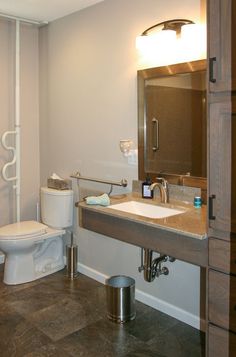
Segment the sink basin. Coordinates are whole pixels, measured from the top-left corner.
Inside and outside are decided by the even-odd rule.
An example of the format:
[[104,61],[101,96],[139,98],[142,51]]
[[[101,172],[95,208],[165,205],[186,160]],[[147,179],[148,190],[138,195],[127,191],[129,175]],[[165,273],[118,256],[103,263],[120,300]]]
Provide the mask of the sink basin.
[[109,206],[109,208],[121,211],[138,215],[150,218],[164,218],[172,216],[179,214],[186,212],[185,211],[177,209],[169,208],[146,203],[144,203],[136,201],[127,201],[127,202],[116,204]]

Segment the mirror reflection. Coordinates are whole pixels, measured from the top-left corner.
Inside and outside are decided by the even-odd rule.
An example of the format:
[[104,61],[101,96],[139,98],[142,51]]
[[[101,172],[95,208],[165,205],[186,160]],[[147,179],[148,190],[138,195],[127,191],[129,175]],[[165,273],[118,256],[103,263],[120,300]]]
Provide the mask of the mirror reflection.
[[138,71],[139,131],[139,178],[144,179],[147,174],[167,174],[182,175],[198,177],[206,177],[206,80],[205,61],[197,61],[189,63],[184,63],[171,66],[154,68],[146,70]]

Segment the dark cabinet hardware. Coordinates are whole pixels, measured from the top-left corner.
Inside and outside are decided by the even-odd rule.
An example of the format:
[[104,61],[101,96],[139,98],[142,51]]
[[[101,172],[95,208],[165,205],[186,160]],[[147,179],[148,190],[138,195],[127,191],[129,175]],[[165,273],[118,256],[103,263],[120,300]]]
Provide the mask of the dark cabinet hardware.
[[209,210],[208,214],[209,216],[209,220],[215,220],[216,218],[213,214],[213,200],[217,197],[213,194],[209,196],[209,206],[208,204]]
[[216,79],[214,77],[214,62],[216,62],[216,57],[211,57],[209,60],[209,79],[211,83],[215,83],[216,81]]

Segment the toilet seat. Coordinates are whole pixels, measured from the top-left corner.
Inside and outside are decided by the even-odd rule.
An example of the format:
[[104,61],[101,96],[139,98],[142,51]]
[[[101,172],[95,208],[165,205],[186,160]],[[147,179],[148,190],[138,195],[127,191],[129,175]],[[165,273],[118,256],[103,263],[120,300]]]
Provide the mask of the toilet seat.
[[0,227],[0,240],[24,239],[28,239],[32,237],[39,236],[46,234],[48,226],[43,224],[36,221],[21,221],[23,222],[18,222],[13,224],[5,225],[7,226]]

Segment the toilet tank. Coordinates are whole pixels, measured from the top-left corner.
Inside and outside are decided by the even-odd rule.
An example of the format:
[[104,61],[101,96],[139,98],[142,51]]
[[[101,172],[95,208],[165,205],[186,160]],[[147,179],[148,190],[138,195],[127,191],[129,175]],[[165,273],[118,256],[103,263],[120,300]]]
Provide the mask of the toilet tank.
[[41,187],[41,219],[43,223],[53,228],[64,228],[72,226],[73,222],[73,190],[58,190],[45,187]]

